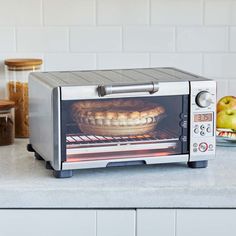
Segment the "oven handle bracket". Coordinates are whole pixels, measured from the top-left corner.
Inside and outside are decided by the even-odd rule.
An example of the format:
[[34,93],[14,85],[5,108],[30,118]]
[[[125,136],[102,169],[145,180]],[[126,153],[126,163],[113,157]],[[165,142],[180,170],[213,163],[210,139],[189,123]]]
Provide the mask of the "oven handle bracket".
[[97,90],[100,97],[103,97],[107,95],[123,93],[129,93],[144,92],[148,92],[151,94],[155,93],[159,91],[159,84],[156,82],[153,82],[149,83],[131,84],[107,85],[102,85],[98,86]]

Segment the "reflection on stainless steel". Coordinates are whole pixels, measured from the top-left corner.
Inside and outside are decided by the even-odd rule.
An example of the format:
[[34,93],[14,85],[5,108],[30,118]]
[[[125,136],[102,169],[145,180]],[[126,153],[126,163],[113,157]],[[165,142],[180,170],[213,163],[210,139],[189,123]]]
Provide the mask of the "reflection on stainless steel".
[[172,150],[158,150],[154,149],[156,150],[145,150],[118,152],[97,153],[70,155],[68,157],[66,161],[67,162],[79,162],[92,161],[107,160],[111,160],[133,158],[152,158],[164,156],[173,155],[177,153]]

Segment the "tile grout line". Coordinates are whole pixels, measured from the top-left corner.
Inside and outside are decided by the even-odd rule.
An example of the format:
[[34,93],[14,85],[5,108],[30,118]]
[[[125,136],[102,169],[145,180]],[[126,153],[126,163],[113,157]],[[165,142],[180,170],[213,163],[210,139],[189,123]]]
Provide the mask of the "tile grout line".
[[202,51],[201,56],[201,70],[203,77],[205,73],[205,62],[204,64],[205,60],[205,55]]
[[151,7],[151,0],[149,0],[148,3],[148,25],[150,28],[151,24],[151,18],[152,16],[151,11],[152,13],[151,9],[152,5]]
[[201,22],[202,20],[202,26],[206,26],[205,21],[205,17],[206,19],[205,14],[206,10],[205,12],[206,7],[206,3],[205,0],[202,0],[202,17]]
[[125,28],[124,30],[124,25],[119,26],[121,27],[121,53],[124,53],[124,34]]
[[174,222],[175,236],[177,236],[177,209],[175,209],[175,215]]
[[228,53],[232,52],[231,51],[231,28],[228,24],[227,29],[227,38],[228,42],[227,40],[228,44]]
[[45,14],[44,15],[45,12],[45,8],[44,10],[45,5],[44,4],[44,0],[41,0],[41,23],[42,27],[45,27],[45,16],[44,18]]
[[[97,0],[94,0],[94,16],[95,14],[94,19],[95,23],[94,21],[94,27],[97,27],[98,25],[98,11],[97,7],[98,5]],[[95,69],[98,69],[98,52],[94,52],[95,54]],[[97,210],[96,212],[96,220],[97,218]],[[96,231],[96,236],[97,236],[97,229]]]
[[174,26],[174,52],[172,53],[178,53],[177,40],[178,35],[176,34],[178,34],[177,30],[178,30],[177,26]]
[[98,25],[98,5],[97,0],[94,0],[94,15],[95,13],[94,21],[95,19],[94,26],[97,27]]
[[95,236],[97,236],[97,209],[95,212]]
[[14,33],[15,45],[15,52],[18,52],[18,29],[15,25],[14,29]]

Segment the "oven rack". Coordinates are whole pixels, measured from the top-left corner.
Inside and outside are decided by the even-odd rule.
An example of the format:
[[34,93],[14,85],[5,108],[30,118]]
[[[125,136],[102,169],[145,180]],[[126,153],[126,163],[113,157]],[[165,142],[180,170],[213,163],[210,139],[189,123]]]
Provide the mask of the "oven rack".
[[66,137],[66,141],[67,147],[74,146],[87,146],[85,147],[92,145],[99,146],[103,145],[126,144],[139,143],[143,143],[156,142],[154,141],[161,142],[175,141],[179,140],[178,135],[172,131],[171,131],[167,129],[158,129],[158,131],[153,132],[149,134],[140,135],[132,136],[98,136],[94,135],[74,134],[68,134]]

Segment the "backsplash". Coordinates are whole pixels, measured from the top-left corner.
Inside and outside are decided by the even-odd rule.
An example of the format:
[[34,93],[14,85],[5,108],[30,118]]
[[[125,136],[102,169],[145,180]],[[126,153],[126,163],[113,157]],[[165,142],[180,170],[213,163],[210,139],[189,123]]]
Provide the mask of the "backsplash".
[[3,59],[11,57],[41,57],[44,61],[44,70],[64,70],[122,68],[165,66],[173,66],[218,80],[218,97],[229,94],[236,95],[236,0],[230,0],[20,0],[0,0],[0,97],[4,97],[4,72]]

